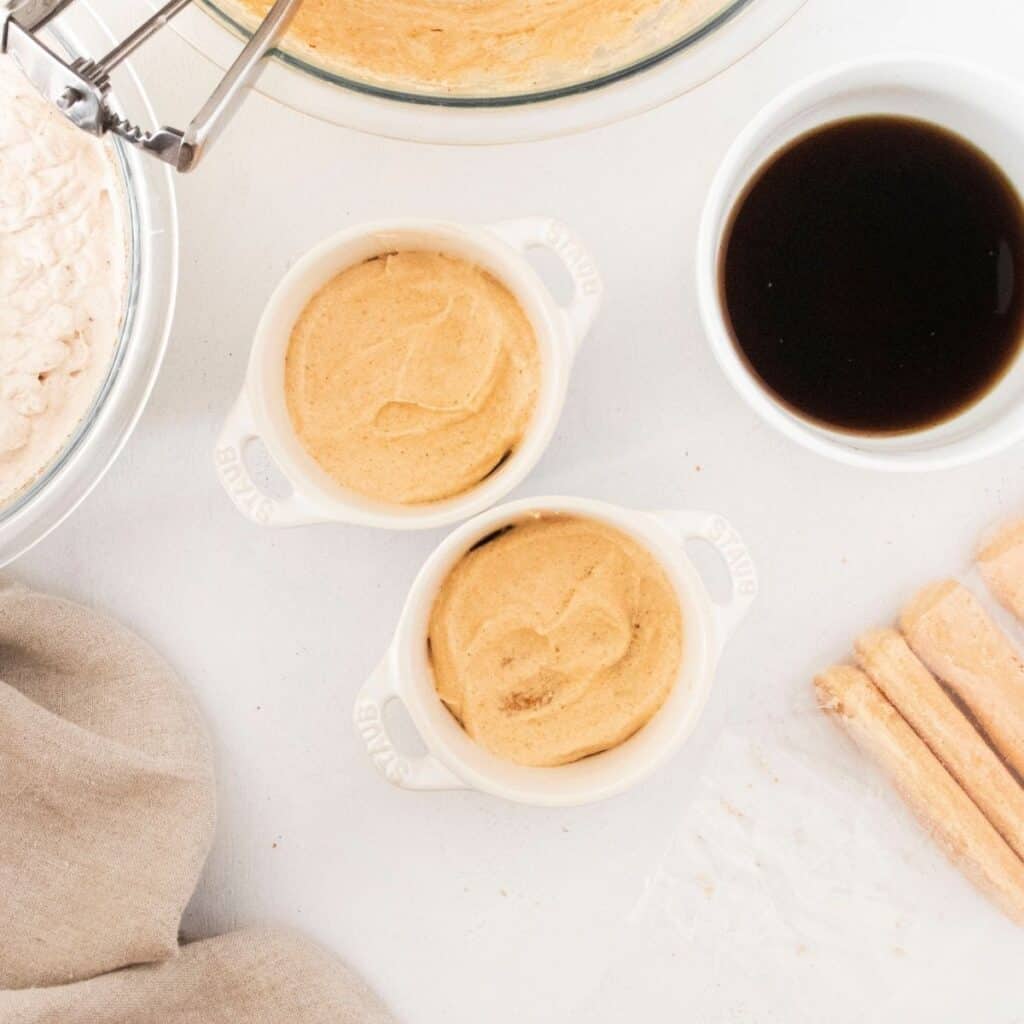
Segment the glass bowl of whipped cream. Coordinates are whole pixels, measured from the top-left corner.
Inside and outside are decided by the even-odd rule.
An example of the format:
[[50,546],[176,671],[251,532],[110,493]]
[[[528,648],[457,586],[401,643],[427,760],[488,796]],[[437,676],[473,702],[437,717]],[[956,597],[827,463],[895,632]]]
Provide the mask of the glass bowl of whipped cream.
[[[95,139],[73,127],[29,85],[11,58],[0,56],[0,565],[9,563],[53,529],[83,500],[122,448],[144,407],[162,361],[172,317],[177,271],[177,217],[170,170],[132,147]],[[75,5],[49,34],[50,42],[70,53],[104,53],[113,41],[86,5]],[[152,117],[152,111],[137,79],[128,71],[119,74],[114,94],[129,110]]]
[[[470,144],[496,143],[554,136],[617,120],[660,104],[706,81],[759,45],[802,6],[803,0],[386,0],[305,0],[294,18],[276,60],[266,69],[257,88],[282,102],[326,120],[378,134],[419,141]],[[197,0],[172,22],[181,34],[215,62],[226,67],[238,52],[239,40],[250,34],[271,6],[272,0]]]

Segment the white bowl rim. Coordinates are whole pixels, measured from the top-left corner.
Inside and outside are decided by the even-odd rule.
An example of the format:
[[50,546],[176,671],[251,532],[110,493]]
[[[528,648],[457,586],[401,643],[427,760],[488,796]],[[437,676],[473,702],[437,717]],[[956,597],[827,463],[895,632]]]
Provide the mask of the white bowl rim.
[[875,86],[888,79],[894,83],[910,75],[954,72],[977,84],[1004,90],[1012,86],[1023,99],[1024,92],[1002,77],[965,59],[909,50],[844,61],[811,74],[786,88],[759,110],[734,139],[713,178],[702,211],[696,247],[696,269],[698,306],[704,331],[715,358],[727,379],[748,406],[764,421],[801,446],[839,462],[859,468],[895,472],[927,472],[946,469],[982,460],[1003,451],[1024,439],[1024,419],[1017,428],[973,438],[971,442],[916,451],[874,451],[859,449],[814,429],[811,424],[786,410],[755,378],[740,357],[722,315],[719,294],[719,235],[715,227],[727,211],[740,177],[749,182],[751,176],[738,174],[752,151],[776,130],[773,126],[784,122],[784,116],[810,106],[808,99],[820,93],[836,94],[853,85]]
[[[412,584],[387,655],[356,700],[355,721],[380,772],[394,784],[411,789],[471,788],[513,801],[541,806],[566,806],[603,800],[631,788],[670,759],[695,729],[708,701],[724,641],[745,615],[756,595],[756,575],[740,538],[722,518],[712,513],[684,510],[645,511],[585,498],[549,496],[522,499],[493,508],[460,526],[433,551]],[[466,736],[440,700],[424,658],[426,625],[438,589],[451,569],[478,540],[504,525],[543,515],[568,515],[595,519],[621,530],[651,552],[665,570],[679,597],[685,624],[684,657],[670,698],[649,724],[620,746],[571,764],[552,768],[532,768],[506,762],[485,751]],[[687,538],[704,537],[717,545],[732,573],[734,593],[727,605],[715,604],[684,548]],[[383,721],[383,709],[391,698],[402,702],[430,753],[424,758],[408,760],[395,752]]]
[[[256,87],[266,95],[290,107],[326,121],[376,135],[417,142],[462,145],[484,145],[530,141],[579,132],[627,118],[661,105],[721,74],[767,40],[805,5],[808,0],[753,0],[696,44],[624,79],[576,95],[513,106],[458,108],[407,102],[364,94],[320,80],[276,59],[265,68]],[[240,41],[214,14],[194,6],[184,9],[170,25],[197,50],[220,67],[227,67],[238,53]],[[160,0],[147,0],[155,10]]]
[[[602,302],[603,284],[590,253],[568,225],[549,217],[526,217],[492,224],[471,224],[427,218],[392,218],[350,226],[322,240],[295,263],[277,285],[266,306],[254,335],[243,391],[222,432],[215,455],[222,483],[242,513],[265,525],[299,525],[334,522],[402,530],[435,528],[469,518],[498,502],[527,477],[549,447],[566,400],[575,352],[591,327]],[[283,403],[283,383],[266,368],[271,357],[283,372],[283,353],[287,345],[285,325],[321,284],[350,263],[367,257],[347,253],[372,242],[380,252],[402,248],[402,236],[429,238],[438,252],[460,247],[499,277],[521,304],[533,324],[542,359],[543,377],[537,407],[523,439],[506,463],[475,487],[442,501],[406,506],[372,500],[341,487],[313,462],[293,435],[283,438],[278,425],[287,418],[279,412],[275,418],[268,410]],[[265,495],[257,505],[247,504],[253,482],[243,463],[242,450],[250,438],[260,438],[294,491],[290,498],[274,499]],[[524,254],[538,245],[554,252],[562,261],[574,284],[574,293],[567,306],[560,306]],[[426,242],[410,243],[421,250]],[[246,481],[239,491],[239,476]]]

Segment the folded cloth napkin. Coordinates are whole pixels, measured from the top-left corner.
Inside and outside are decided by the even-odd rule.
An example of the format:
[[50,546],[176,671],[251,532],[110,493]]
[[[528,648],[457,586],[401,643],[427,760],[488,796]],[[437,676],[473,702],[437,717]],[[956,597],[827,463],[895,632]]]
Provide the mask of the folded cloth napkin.
[[285,930],[249,929],[184,946],[178,958],[163,963],[132,967],[78,983],[45,989],[0,993],[0,1020],[5,1024],[390,1024],[391,1018],[367,987],[332,956],[303,938]]
[[0,990],[69,982],[128,965],[176,955],[181,915],[193,892],[214,831],[215,795],[210,748],[198,711],[181,682],[159,656],[125,628],[88,608],[10,584],[0,588]]
[[168,665],[131,632],[92,610],[0,581],[0,1024],[386,1024],[392,1018],[364,984],[328,953],[285,930],[253,929],[178,947],[178,928],[212,839],[215,811],[211,748],[194,702]]

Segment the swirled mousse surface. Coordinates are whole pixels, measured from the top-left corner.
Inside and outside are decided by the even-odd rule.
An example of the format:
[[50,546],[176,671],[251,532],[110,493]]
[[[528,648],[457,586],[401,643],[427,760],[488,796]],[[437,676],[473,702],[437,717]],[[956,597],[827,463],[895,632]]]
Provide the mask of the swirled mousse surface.
[[286,403],[300,442],[324,470],[342,486],[377,500],[402,504],[427,503],[460,494],[484,480],[519,445],[533,413],[539,389],[540,359],[534,330],[517,300],[497,279],[473,263],[435,252],[406,251],[382,256],[343,270],[309,302],[294,328],[285,360]]
[[108,372],[118,338],[126,281],[126,250],[122,196],[116,170],[106,145],[72,126],[33,89],[10,58],[0,56],[0,504],[7,503],[29,486],[60,452],[91,405]]
[[580,517],[547,516],[522,522],[473,549],[461,559],[442,585],[432,611],[429,630],[430,655],[438,694],[471,738],[499,757],[524,765],[556,767],[617,746],[646,724],[662,706],[676,680],[682,657],[684,623],[676,592],[655,557],[629,537],[604,523]]
[[[345,77],[385,88],[446,95],[490,96],[541,91],[595,78],[625,67],[682,39],[726,7],[729,0],[304,0],[289,30],[288,48],[302,58]],[[272,0],[220,0],[221,6],[251,27],[268,12]]]

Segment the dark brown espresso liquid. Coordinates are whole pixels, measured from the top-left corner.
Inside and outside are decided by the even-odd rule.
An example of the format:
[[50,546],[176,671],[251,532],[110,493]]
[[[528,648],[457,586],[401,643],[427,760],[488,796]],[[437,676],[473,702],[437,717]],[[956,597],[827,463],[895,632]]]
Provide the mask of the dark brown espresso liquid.
[[1017,352],[1024,332],[1024,214],[1017,191],[991,159],[964,139],[923,121],[881,116],[839,121],[798,139],[764,166],[739,202],[726,235],[720,272],[723,298],[736,343],[755,373],[781,401],[797,412],[837,429],[866,433],[908,431],[944,421],[976,401],[996,384]]

